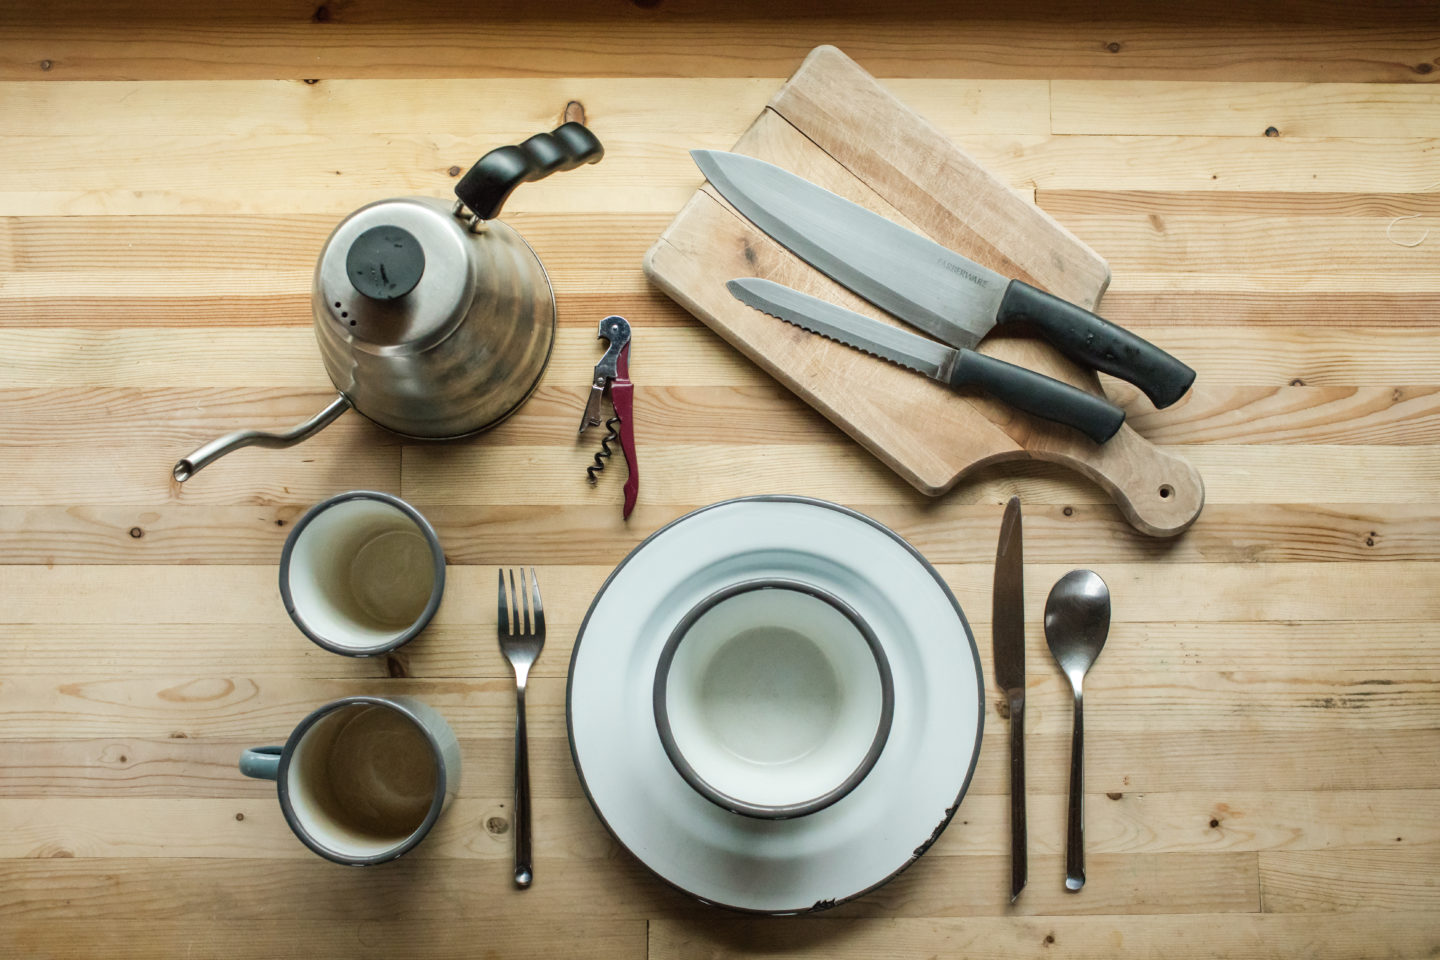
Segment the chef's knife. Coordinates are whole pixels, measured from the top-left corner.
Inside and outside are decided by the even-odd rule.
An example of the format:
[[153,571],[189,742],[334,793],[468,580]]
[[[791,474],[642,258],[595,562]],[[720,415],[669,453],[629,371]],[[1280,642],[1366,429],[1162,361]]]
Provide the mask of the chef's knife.
[[1091,393],[1033,371],[968,350],[950,347],[759,277],[729,280],[726,287],[739,301],[779,319],[915,371],[954,388],[973,385],[1014,407],[1051,421],[1075,427],[1100,444],[1116,434],[1124,419],[1124,411]]
[[992,622],[994,668],[997,687],[1004,693],[1009,707],[1011,754],[1011,797],[1010,810],[1012,857],[1011,898],[1012,904],[1026,884],[1028,871],[1023,736],[1024,697],[1025,691],[1023,592],[1023,565],[1021,504],[1018,497],[1012,497],[1007,504],[1003,517],[998,541],[993,591]]
[[745,217],[800,258],[880,308],[958,348],[972,348],[996,325],[1023,319],[1031,322],[1048,341],[1072,359],[1135,384],[1159,407],[1169,406],[1185,394],[1196,374],[1192,369],[1145,340],[1072,303],[992,271],[935,242],[774,165],[750,157],[718,151],[695,150],[690,153],[711,184]]

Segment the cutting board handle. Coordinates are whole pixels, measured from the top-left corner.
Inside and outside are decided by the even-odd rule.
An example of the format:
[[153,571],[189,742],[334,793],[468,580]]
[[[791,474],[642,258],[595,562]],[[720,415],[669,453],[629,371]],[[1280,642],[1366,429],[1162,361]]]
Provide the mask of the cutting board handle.
[[1054,448],[1032,448],[1030,452],[1034,458],[1065,465],[1092,479],[1110,495],[1129,523],[1147,535],[1163,538],[1176,536],[1188,528],[1201,512],[1205,502],[1204,484],[1198,472],[1190,463],[1155,446],[1126,425],[1108,442],[1102,445],[1076,443]]

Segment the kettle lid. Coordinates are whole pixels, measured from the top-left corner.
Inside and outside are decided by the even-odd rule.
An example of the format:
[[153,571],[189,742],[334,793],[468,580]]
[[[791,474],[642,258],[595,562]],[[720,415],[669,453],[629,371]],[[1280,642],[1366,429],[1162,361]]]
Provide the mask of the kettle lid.
[[423,247],[414,235],[399,225],[383,224],[366,230],[351,242],[346,255],[346,272],[357,291],[367,297],[377,300],[395,300],[408,294],[415,288],[424,272],[425,260]]
[[406,352],[423,350],[447,336],[465,316],[474,298],[477,273],[474,248],[477,236],[469,233],[445,203],[419,197],[382,200],[358,209],[337,226],[326,243],[316,268],[315,319],[341,341],[362,347]]

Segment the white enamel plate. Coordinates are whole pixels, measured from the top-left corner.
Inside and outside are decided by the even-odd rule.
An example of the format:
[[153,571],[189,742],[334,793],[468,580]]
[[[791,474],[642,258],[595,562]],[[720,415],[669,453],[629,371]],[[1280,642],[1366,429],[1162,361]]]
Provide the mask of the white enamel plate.
[[[978,652],[963,613],[934,568],[898,535],[865,516],[824,501],[789,497],[761,497],[726,501],[689,514],[654,533],[617,567],[594,600],[577,637],[568,678],[567,719],[571,749],[582,784],[599,817],[616,839],[662,879],[701,900],[738,910],[785,914],[824,909],[863,894],[892,878],[926,851],[953,817],[972,776],[981,740],[983,689]],[[664,753],[652,710],[652,685],[660,651],[677,622],[698,602],[727,584],[760,576],[806,580],[842,598],[873,628],[889,659],[894,685],[894,714],[890,736],[873,770],[852,792],[825,810],[792,820],[756,820],[723,810],[690,788]]]

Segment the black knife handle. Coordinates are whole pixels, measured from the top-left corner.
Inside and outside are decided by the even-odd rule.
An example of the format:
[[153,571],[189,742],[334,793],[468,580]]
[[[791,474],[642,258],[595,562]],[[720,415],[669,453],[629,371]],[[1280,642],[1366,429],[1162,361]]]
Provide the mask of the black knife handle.
[[952,386],[972,385],[1011,406],[1044,419],[1078,429],[1097,443],[1104,443],[1117,432],[1124,420],[1124,411],[1091,393],[1028,369],[967,350],[961,350],[949,381]]
[[1010,779],[1011,857],[1011,903],[1015,900],[1026,885],[1028,877],[1028,843],[1027,839],[1024,744],[1023,720],[1025,700],[1024,689],[1020,689],[1008,695],[1010,715],[1011,749]]
[[1195,371],[1153,344],[1081,307],[1017,280],[1011,280],[997,312],[997,324],[1024,318],[1035,325],[1047,340],[1071,359],[1134,384],[1146,394],[1157,408],[1168,407],[1183,396],[1195,378]]

